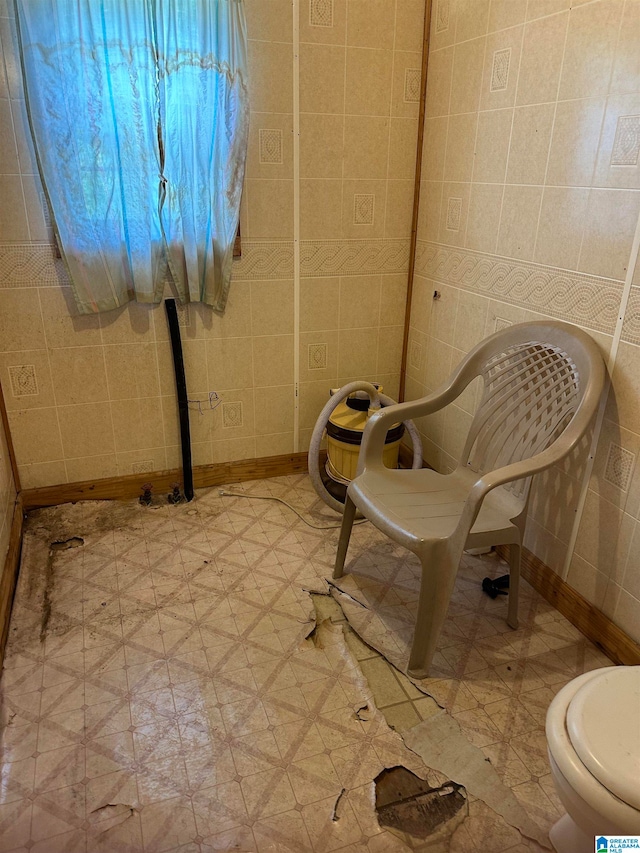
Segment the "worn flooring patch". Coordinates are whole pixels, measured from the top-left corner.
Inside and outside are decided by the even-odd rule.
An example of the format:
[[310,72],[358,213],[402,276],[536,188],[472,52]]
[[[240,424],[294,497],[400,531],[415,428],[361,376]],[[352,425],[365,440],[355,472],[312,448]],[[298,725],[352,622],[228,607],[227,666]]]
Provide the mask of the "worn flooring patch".
[[[227,850],[294,853],[388,853],[409,849],[450,852],[539,850],[467,787],[464,820],[444,822],[427,840],[379,824],[374,781],[385,768],[404,767],[433,789],[468,783],[432,764],[406,745],[407,731],[441,713],[426,689],[458,724],[462,735],[487,758],[511,793],[545,832],[559,813],[539,735],[550,696],[580,669],[602,665],[586,644],[580,645],[563,620],[529,591],[528,630],[504,639],[500,611],[489,611],[472,573],[488,574],[484,563],[465,559],[438,659],[438,675],[418,688],[372,649],[376,644],[402,667],[417,572],[410,559],[368,524],[354,528],[349,575],[340,584],[354,599],[340,601],[346,613],[358,607],[367,623],[355,634],[322,613],[317,625],[311,591],[325,602],[339,531],[310,529],[281,505],[220,495],[215,489],[200,491],[192,504],[80,503],[32,513],[26,525],[23,558],[0,692],[4,779],[0,815],[1,851],[168,851],[198,853]],[[306,475],[245,484],[233,490],[282,497],[323,523],[335,522],[335,516],[318,502]],[[512,702],[526,693],[526,709]],[[51,548],[77,539],[76,547]]]

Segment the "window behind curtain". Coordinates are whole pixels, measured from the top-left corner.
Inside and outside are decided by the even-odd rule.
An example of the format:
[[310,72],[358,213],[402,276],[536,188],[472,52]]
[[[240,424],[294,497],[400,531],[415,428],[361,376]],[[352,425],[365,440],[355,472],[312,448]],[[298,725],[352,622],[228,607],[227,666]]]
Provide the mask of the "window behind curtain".
[[62,254],[68,267],[79,311],[85,313],[108,310],[132,301],[159,302],[168,270],[183,301],[203,301],[222,313],[228,294],[234,241],[237,229],[248,134],[248,103],[246,73],[246,29],[243,0],[16,0],[27,106],[43,184],[48,197]]

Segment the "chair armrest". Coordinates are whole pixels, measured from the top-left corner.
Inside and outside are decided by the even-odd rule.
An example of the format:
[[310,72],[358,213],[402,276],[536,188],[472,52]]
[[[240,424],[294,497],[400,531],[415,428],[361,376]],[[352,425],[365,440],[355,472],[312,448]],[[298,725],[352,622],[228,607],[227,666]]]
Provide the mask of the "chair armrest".
[[457,398],[466,386],[460,387],[459,383],[451,382],[444,390],[440,389],[432,394],[414,401],[405,402],[382,408],[370,417],[365,427],[358,461],[357,476],[365,470],[367,466],[380,464],[387,432],[393,424],[405,421],[416,417],[423,417],[438,411]]
[[512,463],[506,466],[484,474],[475,482],[468,496],[454,536],[463,535],[465,540],[477,517],[484,499],[489,492],[499,486],[511,482],[530,477],[549,468],[567,456],[574,449],[580,438],[580,433],[571,435],[565,434],[555,441],[552,446],[537,454],[525,460]]

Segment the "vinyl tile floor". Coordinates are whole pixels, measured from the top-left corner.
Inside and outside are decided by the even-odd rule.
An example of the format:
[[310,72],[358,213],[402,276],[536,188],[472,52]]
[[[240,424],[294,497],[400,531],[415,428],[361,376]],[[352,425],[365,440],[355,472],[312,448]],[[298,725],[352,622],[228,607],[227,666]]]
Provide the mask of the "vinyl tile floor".
[[[541,850],[471,796],[465,818],[448,837],[420,844],[382,827],[376,817],[374,779],[385,768],[403,765],[435,787],[448,781],[405,746],[401,735],[442,707],[457,720],[466,738],[484,754],[545,834],[561,812],[548,772],[543,720],[550,699],[571,677],[611,663],[527,585],[523,584],[520,630],[512,631],[505,624],[506,603],[489,599],[480,592],[481,578],[505,571],[497,559],[464,557],[431,678],[415,684],[402,673],[417,591],[416,561],[366,524],[354,528],[348,572],[337,587],[328,584],[339,530],[311,528],[279,502],[222,496],[217,488],[200,491],[192,504],[141,506],[137,503],[85,502],[32,512],[26,524],[21,568],[0,689],[2,784],[0,795],[0,851],[47,853],[264,851],[379,853],[416,848],[440,852]],[[335,525],[340,520],[319,502],[306,475],[241,484],[235,491],[286,498],[319,525]]]

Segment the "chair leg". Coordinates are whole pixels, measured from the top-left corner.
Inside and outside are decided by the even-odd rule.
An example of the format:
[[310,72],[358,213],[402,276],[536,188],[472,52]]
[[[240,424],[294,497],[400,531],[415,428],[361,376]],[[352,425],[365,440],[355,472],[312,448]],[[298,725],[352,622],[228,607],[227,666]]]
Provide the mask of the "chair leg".
[[422,558],[422,574],[416,622],[408,667],[408,674],[416,678],[424,678],[428,676],[438,640],[447,615],[449,603],[453,589],[461,555],[456,559],[447,548],[436,546]]
[[356,507],[354,503],[347,494],[345,503],[338,547],[334,567],[333,576],[334,580],[343,576],[345,561],[352,529],[356,511]]
[[509,556],[509,564],[510,568],[509,579],[509,587],[508,608],[507,623],[512,629],[517,629],[519,625],[518,618],[518,608],[519,588],[521,565],[521,545],[515,543],[510,545]]

